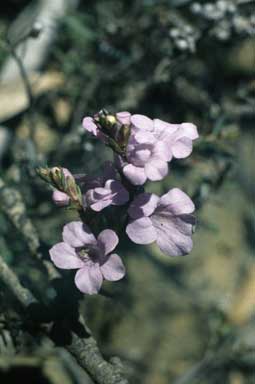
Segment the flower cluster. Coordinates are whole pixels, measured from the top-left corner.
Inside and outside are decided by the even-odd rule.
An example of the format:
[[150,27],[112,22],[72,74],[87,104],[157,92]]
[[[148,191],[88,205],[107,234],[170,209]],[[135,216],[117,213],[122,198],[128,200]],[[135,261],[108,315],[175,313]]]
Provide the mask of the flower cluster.
[[[70,171],[64,168],[40,169],[39,174],[54,187],[53,200],[57,205],[74,207],[79,212],[81,220],[72,222],[64,226],[63,235],[63,241],[53,246],[50,251],[51,260],[57,267],[65,269],[78,269],[75,276],[75,284],[82,293],[93,294],[99,291],[104,279],[114,281],[121,279],[125,274],[125,268],[120,258],[116,253],[112,253],[119,241],[116,231],[122,230],[125,225],[125,231],[130,240],[137,244],[149,244],[155,242],[163,253],[170,256],[178,256],[190,253],[192,246],[192,234],[194,226],[194,218],[193,213],[195,209],[193,202],[184,192],[177,188],[170,189],[167,193],[160,197],[145,191],[144,185],[147,180],[154,181],[162,180],[168,173],[168,164],[173,158],[180,159],[185,158],[191,154],[193,141],[198,138],[197,127],[190,123],[173,124],[157,119],[152,120],[146,116],[137,114],[132,115],[128,112],[120,112],[113,115],[103,110],[92,117],[86,116],[83,120],[83,126],[85,130],[111,148],[114,153],[113,163],[106,161],[102,175],[94,177],[84,174],[72,175]],[[120,223],[115,229],[111,211]],[[105,225],[112,228],[105,229]]]

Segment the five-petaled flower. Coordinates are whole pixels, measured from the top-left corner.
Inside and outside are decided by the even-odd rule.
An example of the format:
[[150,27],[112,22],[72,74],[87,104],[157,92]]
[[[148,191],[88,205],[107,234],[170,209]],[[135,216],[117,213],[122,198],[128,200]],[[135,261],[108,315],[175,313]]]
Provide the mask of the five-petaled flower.
[[99,234],[97,238],[93,235],[88,226],[79,221],[74,221],[64,226],[63,233],[63,241],[53,246],[50,250],[51,259],[58,268],[67,269],[78,269],[75,276],[75,284],[80,291],[87,294],[94,294],[98,293],[101,287],[103,280],[116,281],[122,279],[125,274],[125,268],[120,258],[116,253],[112,253],[118,243],[119,239],[115,232],[109,229],[105,229]]
[[163,253],[170,256],[178,256],[190,253],[193,245],[191,236],[195,222],[193,214],[195,207],[192,201],[184,192],[177,188],[173,188],[167,193],[160,197],[154,194],[146,193],[139,194],[130,205],[128,212],[131,219],[126,229],[127,234],[132,241],[138,244],[149,244],[155,241]]

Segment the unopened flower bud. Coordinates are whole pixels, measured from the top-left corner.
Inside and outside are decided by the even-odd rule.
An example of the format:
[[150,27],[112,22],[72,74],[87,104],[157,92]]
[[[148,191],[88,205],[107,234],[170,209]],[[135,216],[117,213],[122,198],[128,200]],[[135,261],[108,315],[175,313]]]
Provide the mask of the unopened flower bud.
[[129,125],[122,125],[119,131],[117,141],[120,147],[124,149],[125,149],[128,143],[129,137],[130,137],[131,129]]
[[66,206],[68,205],[70,201],[70,197],[65,193],[57,190],[54,190],[52,197],[53,200],[56,205],[61,206]]
[[60,186],[62,184],[61,181],[61,168],[59,167],[54,167],[50,169],[50,175],[53,182],[56,186]]
[[48,168],[38,167],[37,169],[36,167],[36,172],[44,181],[49,182],[51,181],[50,173],[50,169]]
[[121,124],[130,125],[130,120],[131,116],[130,112],[126,111],[124,111],[116,113],[116,117],[119,123]]
[[111,115],[107,115],[105,118],[106,123],[111,126],[115,125],[117,121],[115,117],[116,116]]

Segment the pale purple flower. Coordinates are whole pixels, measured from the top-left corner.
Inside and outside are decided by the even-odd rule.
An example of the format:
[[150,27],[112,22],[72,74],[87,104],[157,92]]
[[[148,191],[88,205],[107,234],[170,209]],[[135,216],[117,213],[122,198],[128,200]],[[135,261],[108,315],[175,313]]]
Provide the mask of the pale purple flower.
[[129,139],[126,151],[126,160],[123,161],[120,156],[118,157],[119,163],[118,163],[123,173],[132,184],[137,185],[141,185],[145,183],[147,179],[154,181],[161,180],[168,174],[168,166],[167,162],[171,159],[168,149],[163,141],[157,140],[151,132],[143,131],[139,131],[137,132],[132,132]]
[[135,114],[130,117],[130,121],[132,125],[133,130],[152,131],[153,131],[153,120],[144,115],[136,114]]
[[179,158],[185,158],[191,154],[192,150],[192,142],[199,137],[196,126],[191,123],[171,124],[167,122],[157,119],[152,120],[146,116],[142,115],[132,115],[130,118],[131,125],[131,129],[136,132],[139,131],[144,131],[151,132],[158,141],[163,142],[168,150],[168,154],[171,160],[172,157]]
[[85,195],[85,204],[95,211],[99,212],[103,209],[111,205],[119,206],[125,204],[129,199],[129,193],[122,185],[119,181],[110,179],[106,181],[103,187],[99,187],[92,189],[88,190]]
[[159,119],[155,119],[153,120],[143,115],[136,114],[129,117],[131,125],[133,131],[147,131],[152,132],[156,139],[165,142],[171,149],[172,155],[177,158],[183,158],[188,156],[192,151],[192,141],[199,137],[198,133],[197,128],[194,124],[185,122],[180,124],[172,124]]
[[[70,201],[70,197],[67,194],[56,189],[54,189],[52,196],[52,198],[55,204],[59,206],[66,206],[68,205]],[[73,180],[74,176],[71,173],[67,168],[62,168],[65,178],[68,177],[72,178]]]
[[164,142],[166,146],[169,150],[169,156],[177,158],[186,158],[191,154],[193,146],[193,141],[199,137],[196,126],[191,123],[171,124],[163,121],[159,119],[154,119],[153,133],[158,140]]
[[98,128],[94,121],[92,117],[87,116],[83,118],[82,124],[85,129],[86,130],[90,133],[97,137],[99,132]]
[[90,230],[88,226],[79,221],[74,221],[64,226],[63,233],[63,241],[53,246],[49,251],[51,259],[58,268],[67,269],[78,269],[75,276],[75,284],[80,291],[87,294],[94,294],[98,293],[104,280],[115,281],[122,279],[125,274],[125,268],[119,256],[112,252],[118,244],[118,237],[115,232],[109,229],[103,230],[96,239]]
[[184,255],[190,253],[193,245],[192,240],[192,233],[195,222],[193,214],[195,207],[192,201],[184,192],[177,188],[173,188],[167,193],[160,197],[154,194],[147,193],[143,193],[137,196],[131,204],[128,211],[131,220],[126,229],[126,233],[132,241],[138,244],[149,244],[155,241],[163,253],[170,256]]
[[117,206],[125,204],[129,199],[129,194],[120,181],[116,180],[117,175],[112,163],[110,162],[105,162],[104,167],[103,173],[101,176],[93,177],[89,177],[85,176],[79,180],[82,184],[84,208],[89,207],[94,210],[98,212],[110,205],[117,205]]
[[132,184],[137,185],[141,185],[145,183],[147,179],[154,181],[161,180],[168,174],[168,167],[167,163],[174,157],[179,158],[186,158],[192,151],[192,141],[198,137],[196,126],[190,123],[174,124],[170,124],[161,120],[157,119],[152,120],[146,116],[137,114],[132,115],[128,112],[120,112],[115,116],[123,123],[130,124],[131,133],[126,150],[126,159],[121,158],[121,156],[117,156],[117,163],[119,167]]
[[54,202],[57,206],[67,206],[69,204],[70,200],[70,198],[67,194],[56,189],[53,191],[52,198]]
[[97,138],[104,142],[106,142],[106,138],[104,133],[100,130],[98,126],[92,117],[87,116],[83,118],[82,123],[83,128],[88,132]]
[[123,124],[124,125],[129,125],[130,123],[131,114],[130,113],[126,111],[124,111],[116,113],[116,117],[119,123]]

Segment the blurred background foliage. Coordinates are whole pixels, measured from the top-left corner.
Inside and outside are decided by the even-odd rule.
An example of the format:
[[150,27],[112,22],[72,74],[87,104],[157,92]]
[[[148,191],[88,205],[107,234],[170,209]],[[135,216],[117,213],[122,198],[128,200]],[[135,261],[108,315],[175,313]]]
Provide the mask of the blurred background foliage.
[[[37,70],[44,83],[37,87],[31,80],[33,99],[30,106],[17,77],[9,78],[7,84],[0,85],[0,176],[8,186],[19,192],[24,205],[23,219],[29,216],[39,235],[41,252],[47,259],[49,247],[60,239],[63,224],[75,217],[73,212],[53,207],[50,192],[35,174],[34,167],[40,164],[65,166],[74,172],[96,173],[111,153],[82,131],[81,122],[83,115],[91,115],[103,107],[112,112],[127,110],[172,122],[190,121],[198,126],[200,137],[190,158],[171,163],[169,176],[164,181],[148,185],[148,190],[161,193],[174,186],[182,188],[193,197],[198,208],[194,250],[188,257],[172,259],[164,257],[155,247],[134,246],[124,239],[119,249],[129,272],[123,282],[106,285],[102,295],[82,299],[82,309],[89,324],[106,356],[118,355],[121,359],[132,384],[214,384],[222,383],[237,384],[254,383],[255,349],[255,325],[254,192],[254,121],[255,19],[252,1],[238,1],[140,0],[118,1],[89,0],[77,2],[59,20],[56,36],[48,45],[46,56]],[[17,373],[34,383],[79,383],[79,379],[66,368],[60,379],[65,359],[54,351],[38,347],[7,305],[7,292],[0,286],[0,377],[3,384],[11,382]],[[48,301],[53,293],[38,263],[29,256],[31,249],[28,239],[8,214],[0,189],[0,254],[17,271],[23,282],[39,296],[46,294]],[[5,43],[8,32],[19,14],[28,9],[19,29],[32,26],[42,2],[11,0],[0,5],[0,71],[11,53]],[[73,294],[72,281],[65,272],[70,302]],[[48,365],[57,371],[56,379],[52,373]],[[43,25],[36,41],[45,31]]]

